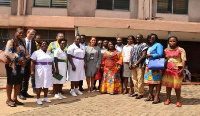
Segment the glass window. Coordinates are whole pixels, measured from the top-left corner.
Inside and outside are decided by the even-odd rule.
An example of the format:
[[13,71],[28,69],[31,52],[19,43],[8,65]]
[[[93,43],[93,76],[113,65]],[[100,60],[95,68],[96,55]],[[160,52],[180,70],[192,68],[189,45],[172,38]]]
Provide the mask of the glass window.
[[180,14],[188,14],[188,0],[157,0],[157,12],[160,13],[165,13]]
[[11,0],[0,0],[0,6],[10,6],[11,4]]
[[36,31],[36,35],[40,35],[42,40],[47,40],[49,42],[55,41],[56,39],[57,33],[63,33],[66,40],[65,32],[67,31],[63,30],[45,30],[37,29]]
[[34,7],[47,7],[62,8],[67,8],[67,0],[34,0]]
[[130,0],[97,0],[97,9],[101,9],[112,10],[129,10]]
[[0,28],[0,50],[1,50],[5,47],[7,40],[8,42],[9,36],[9,29],[4,28]]

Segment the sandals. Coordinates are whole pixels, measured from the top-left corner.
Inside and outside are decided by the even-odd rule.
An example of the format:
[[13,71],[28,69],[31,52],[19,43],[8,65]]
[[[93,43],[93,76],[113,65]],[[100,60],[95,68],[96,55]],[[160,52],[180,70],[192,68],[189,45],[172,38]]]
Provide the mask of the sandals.
[[164,105],[168,105],[172,102],[170,100],[166,100],[164,103]]
[[145,101],[154,101],[154,95],[151,96],[151,97],[144,100]]
[[181,107],[182,105],[182,103],[180,102],[176,102],[176,107]]
[[16,106],[15,102],[10,101],[6,101],[6,104],[11,107],[16,107]]

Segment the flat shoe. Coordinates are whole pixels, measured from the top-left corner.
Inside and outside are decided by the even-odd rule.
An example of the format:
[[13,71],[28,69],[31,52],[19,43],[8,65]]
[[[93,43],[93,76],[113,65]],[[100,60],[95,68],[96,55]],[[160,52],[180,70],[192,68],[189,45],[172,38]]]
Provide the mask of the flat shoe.
[[134,97],[138,96],[138,94],[137,94],[133,94],[129,96]]
[[177,102],[176,105],[176,107],[181,107],[182,105],[182,103],[181,102]]
[[157,101],[153,101],[152,104],[156,104],[160,103],[160,99]]
[[139,95],[138,97],[137,95],[135,99],[139,99],[143,98],[143,95]]
[[164,105],[169,105],[171,101],[170,100],[166,100],[164,103]]
[[16,105],[13,101],[10,105],[9,102],[9,101],[6,101],[6,104],[11,107],[16,107]]
[[15,101],[14,101],[16,105],[23,105],[25,104],[17,100]]

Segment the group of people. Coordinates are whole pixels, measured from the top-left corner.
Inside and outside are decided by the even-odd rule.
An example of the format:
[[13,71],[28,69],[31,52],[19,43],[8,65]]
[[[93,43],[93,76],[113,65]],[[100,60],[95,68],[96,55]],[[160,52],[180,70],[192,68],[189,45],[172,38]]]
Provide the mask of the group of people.
[[[95,91],[99,91],[102,93],[107,93],[112,95],[121,93],[125,94],[129,93],[129,96],[138,99],[144,98],[144,83],[149,84],[149,93],[145,101],[154,101],[151,103],[156,104],[160,102],[159,96],[162,85],[166,86],[166,97],[165,105],[169,105],[171,101],[170,97],[172,88],[174,88],[176,93],[177,99],[176,106],[181,107],[182,106],[180,98],[181,91],[181,87],[186,59],[186,54],[183,48],[178,46],[178,38],[173,36],[168,38],[168,47],[164,50],[162,45],[158,41],[158,36],[155,34],[148,35],[147,39],[147,43],[143,43],[143,35],[139,34],[135,36],[128,36],[127,41],[127,45],[123,45],[123,39],[119,37],[116,39],[116,46],[113,41],[103,40],[97,41],[96,37],[91,37],[88,44],[85,43],[86,35],[77,35],[74,39],[74,43],[68,46],[63,33],[58,33],[56,37],[57,40],[48,44],[48,41],[35,41],[38,39],[32,40],[36,33],[35,29],[29,29],[27,32],[27,37],[23,40],[23,29],[18,28],[15,34],[15,38],[8,41],[4,51],[7,55],[6,57],[12,61],[6,64],[7,78],[7,95],[8,97],[6,102],[9,106],[14,107],[17,105],[23,105],[23,103],[17,100],[17,95],[19,95],[20,99],[25,99],[32,96],[27,93],[28,88],[27,84],[30,76],[32,79],[33,90],[37,95],[37,104],[43,104],[40,95],[41,91],[44,91],[44,102],[52,102],[47,96],[49,88],[53,86],[53,91],[55,99],[63,99],[68,97],[63,95],[63,91],[62,88],[67,79],[71,84],[70,95],[75,96],[82,95],[83,88],[82,87],[83,80],[86,80],[88,88],[86,92],[90,93]],[[167,60],[167,66],[165,70],[152,70],[148,69],[148,65],[151,60],[165,57]],[[98,72],[102,73],[102,78],[98,80],[98,87],[96,87],[96,83],[95,76]],[[12,100],[11,96],[13,85],[14,87],[14,97]],[[26,81],[26,85],[27,87],[24,92],[24,81]],[[156,92],[154,96],[153,92],[154,88],[156,88]],[[14,63],[14,68],[11,64]],[[129,90],[127,89],[129,84]]]

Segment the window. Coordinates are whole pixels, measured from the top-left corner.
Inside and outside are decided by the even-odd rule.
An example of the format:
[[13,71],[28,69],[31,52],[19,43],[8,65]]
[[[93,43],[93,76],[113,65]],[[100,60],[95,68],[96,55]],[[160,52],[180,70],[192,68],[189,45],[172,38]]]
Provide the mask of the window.
[[5,47],[6,43],[9,38],[9,29],[4,28],[0,28],[0,50],[1,50]]
[[157,12],[160,13],[165,13],[180,14],[188,14],[188,0],[158,0],[157,3]]
[[36,35],[40,35],[42,40],[47,40],[49,42],[55,41],[56,39],[57,33],[63,33],[66,40],[65,32],[67,31],[63,30],[38,30],[40,29],[36,30]]
[[61,8],[67,8],[67,0],[34,0],[34,7],[46,7]]
[[130,0],[97,0],[97,9],[101,9],[112,10],[129,10]]
[[10,6],[11,4],[11,0],[0,0],[0,6]]

